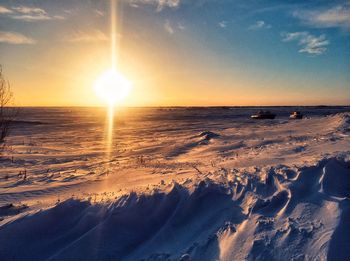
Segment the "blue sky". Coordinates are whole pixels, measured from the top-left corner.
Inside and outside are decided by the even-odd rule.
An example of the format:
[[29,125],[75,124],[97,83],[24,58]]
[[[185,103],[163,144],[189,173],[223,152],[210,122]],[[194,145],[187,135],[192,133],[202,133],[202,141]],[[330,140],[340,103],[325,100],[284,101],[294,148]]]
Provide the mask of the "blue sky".
[[[119,70],[133,82],[133,92],[125,105],[234,105],[350,104],[350,3],[346,1],[299,1],[185,0],[118,0],[118,30]],[[94,105],[98,104],[90,87],[95,78],[109,66],[110,1],[52,1],[6,1],[0,0],[0,61],[7,76],[11,80],[19,105]]]

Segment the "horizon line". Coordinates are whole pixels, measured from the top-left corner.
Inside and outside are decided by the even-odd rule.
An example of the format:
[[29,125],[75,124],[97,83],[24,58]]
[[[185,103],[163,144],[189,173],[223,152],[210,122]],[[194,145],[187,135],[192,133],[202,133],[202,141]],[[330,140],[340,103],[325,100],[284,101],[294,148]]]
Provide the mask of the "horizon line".
[[[328,104],[318,104],[316,105],[164,105],[152,106],[148,105],[144,106],[115,106],[115,108],[227,108],[252,107],[350,107],[350,104],[346,105],[344,104],[340,105]],[[73,105],[26,105],[22,106],[7,106],[7,108],[105,108],[109,106],[93,106],[85,105],[87,106]]]

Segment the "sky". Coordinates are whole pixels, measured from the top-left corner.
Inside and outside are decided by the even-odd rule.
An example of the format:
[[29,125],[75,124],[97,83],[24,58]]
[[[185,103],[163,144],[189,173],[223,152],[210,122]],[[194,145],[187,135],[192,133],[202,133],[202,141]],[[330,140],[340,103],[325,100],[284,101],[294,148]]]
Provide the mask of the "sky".
[[[119,105],[132,106],[223,106],[260,105],[350,105],[350,1],[296,0],[292,1],[258,0],[117,0],[117,68],[132,84],[131,94]],[[15,104],[21,106],[98,106],[103,104],[93,91],[93,84],[100,75],[111,67],[110,28],[110,2],[105,0],[30,0],[24,1],[0,0],[0,63],[6,78],[10,81],[15,97]]]

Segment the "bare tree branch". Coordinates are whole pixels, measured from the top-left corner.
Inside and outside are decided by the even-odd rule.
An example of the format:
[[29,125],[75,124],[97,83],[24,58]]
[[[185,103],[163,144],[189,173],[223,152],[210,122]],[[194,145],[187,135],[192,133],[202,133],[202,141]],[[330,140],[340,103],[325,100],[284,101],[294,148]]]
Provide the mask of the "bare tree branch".
[[11,86],[9,82],[5,78],[3,74],[2,67],[0,64],[0,149],[3,148],[5,142],[6,136],[7,138],[9,134],[11,129],[11,126],[16,117],[18,113],[18,109],[14,107],[11,107],[11,106],[13,102],[13,94],[11,90]]

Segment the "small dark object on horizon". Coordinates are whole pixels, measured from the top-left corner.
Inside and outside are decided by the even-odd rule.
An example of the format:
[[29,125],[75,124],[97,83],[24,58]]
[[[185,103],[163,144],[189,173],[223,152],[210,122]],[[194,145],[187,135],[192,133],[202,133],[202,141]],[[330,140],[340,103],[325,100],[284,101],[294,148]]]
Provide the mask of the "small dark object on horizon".
[[276,116],[276,114],[274,114],[269,111],[264,111],[260,110],[262,111],[258,111],[258,113],[251,116],[252,119],[274,119]]
[[291,112],[290,119],[302,119],[303,118],[303,114],[300,114],[302,113],[298,111],[294,111],[292,114]]

